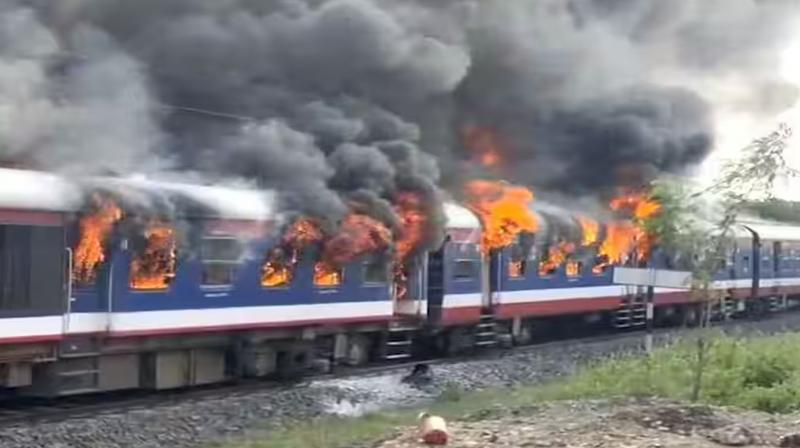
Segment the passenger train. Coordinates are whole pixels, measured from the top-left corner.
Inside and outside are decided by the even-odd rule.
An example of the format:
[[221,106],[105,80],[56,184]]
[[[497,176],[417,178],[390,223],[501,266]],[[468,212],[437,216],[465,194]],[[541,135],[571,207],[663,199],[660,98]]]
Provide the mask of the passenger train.
[[[74,278],[75,246],[87,187],[53,174],[13,169],[0,170],[0,390],[17,395],[53,396],[130,389],[171,389],[211,383],[242,377],[260,377],[300,372],[319,362],[354,364],[413,357],[427,351],[455,352],[501,343],[528,344],[538,331],[570,331],[584,324],[629,328],[645,325],[642,289],[614,283],[614,266],[599,271],[588,264],[546,273],[524,265],[538,266],[536,245],[512,274],[509,266],[515,246],[484,256],[480,250],[481,222],[472,212],[453,202],[444,204],[448,235],[440,248],[420,255],[405,298],[397,299],[388,268],[369,256],[344,266],[338,284],[314,284],[313,256],[301,258],[291,282],[271,288],[261,285],[263,255],[275,245],[283,219],[268,192],[136,180],[100,179],[89,183],[100,190],[107,188],[125,192],[127,201],[148,206],[154,202],[185,204],[172,211],[175,228],[186,228],[186,243],[179,246],[174,268],[162,286],[140,288],[131,279],[141,245],[123,234],[114,234],[105,250],[96,276],[81,283]],[[740,224],[729,258],[721,261],[714,285],[725,293],[723,310],[728,313],[785,309],[800,292],[800,226],[756,222]],[[696,304],[685,289],[657,287],[654,298],[657,320],[693,319]],[[669,268],[665,256],[652,258],[656,268]]]

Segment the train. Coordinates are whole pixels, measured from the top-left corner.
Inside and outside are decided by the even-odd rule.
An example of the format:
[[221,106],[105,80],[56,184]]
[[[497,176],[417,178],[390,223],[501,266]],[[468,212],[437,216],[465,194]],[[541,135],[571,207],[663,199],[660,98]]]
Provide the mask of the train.
[[[379,257],[365,256],[343,265],[334,282],[318,282],[313,252],[299,259],[290,279],[274,284],[263,282],[264,255],[278,243],[284,218],[272,193],[258,190],[114,178],[83,179],[79,182],[50,173],[2,167],[0,187],[0,392],[15,396],[57,396],[140,389],[159,390],[182,388],[238,379],[296,375],[314,368],[406,360],[432,353],[460,353],[501,344],[524,344],[553,332],[568,334],[585,325],[622,330],[646,325],[645,288],[617,282],[613,263],[601,268],[583,262],[559,265],[545,272],[537,268],[544,249],[538,244],[515,244],[487,253],[481,250],[482,222],[470,209],[454,201],[445,202],[446,236],[440,246],[420,253],[407,280],[407,289],[400,298],[387,261]],[[796,305],[800,294],[800,226],[754,220],[737,223],[733,245],[721,261],[712,286],[722,292],[717,311],[730,314],[779,311]],[[142,276],[142,257],[152,256],[141,242],[121,232],[111,233],[105,247],[78,247],[87,199],[87,189],[123,191],[128,205],[170,207],[171,227],[164,240],[177,240],[175,229],[182,229],[184,242],[171,242],[166,268]],[[698,305],[687,289],[661,285],[652,289],[656,323],[697,320]],[[98,262],[96,271],[86,276],[77,269],[78,249],[91,252]],[[653,254],[648,266],[654,270],[675,271],[673,256]],[[543,223],[571,219],[542,210],[535,210]],[[107,229],[113,227],[113,219],[93,223]]]

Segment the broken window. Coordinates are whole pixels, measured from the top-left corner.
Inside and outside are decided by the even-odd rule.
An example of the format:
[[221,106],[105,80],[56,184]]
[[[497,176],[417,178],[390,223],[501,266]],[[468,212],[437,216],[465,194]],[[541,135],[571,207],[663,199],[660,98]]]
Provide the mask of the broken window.
[[343,269],[330,263],[323,261],[319,261],[314,266],[314,285],[318,287],[335,287],[341,285],[343,278]]

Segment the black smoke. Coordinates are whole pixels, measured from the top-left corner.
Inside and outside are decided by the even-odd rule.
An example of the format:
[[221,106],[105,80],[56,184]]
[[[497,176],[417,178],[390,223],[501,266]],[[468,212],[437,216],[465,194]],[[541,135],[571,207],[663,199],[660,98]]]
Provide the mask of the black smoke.
[[[753,113],[779,110],[794,102],[797,93],[774,75],[800,4],[791,0],[676,0],[667,2],[631,0],[170,0],[63,0],[58,2],[17,0],[0,10],[0,89],[0,114],[10,106],[17,112],[0,125],[1,149],[9,159],[25,157],[48,169],[78,171],[190,171],[252,180],[262,187],[279,190],[285,208],[338,221],[354,200],[393,226],[389,203],[397,191],[413,190],[438,203],[446,190],[458,191],[466,173],[476,173],[461,137],[464,125],[483,125],[504,137],[502,175],[511,181],[580,196],[623,184],[644,182],[663,172],[681,172],[701,162],[713,147],[715,99],[685,79],[735,78],[753,84]],[[28,89],[19,93],[18,79],[25,79]]]

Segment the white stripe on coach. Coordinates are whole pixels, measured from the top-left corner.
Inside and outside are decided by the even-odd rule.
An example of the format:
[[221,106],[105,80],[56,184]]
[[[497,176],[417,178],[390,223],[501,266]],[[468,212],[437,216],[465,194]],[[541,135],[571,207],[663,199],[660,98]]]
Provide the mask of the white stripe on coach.
[[281,305],[271,306],[176,310],[113,313],[111,324],[111,332],[124,332],[166,329],[184,329],[196,327],[207,327],[291,323],[297,321],[317,321],[367,317],[390,318],[393,313],[393,305],[391,301],[350,302],[306,305]]
[[500,304],[522,303],[552,301],[605,297],[620,297],[624,295],[625,287],[620,285],[607,285],[602,286],[563,288],[540,289],[513,291],[503,291],[498,294],[498,300]]

